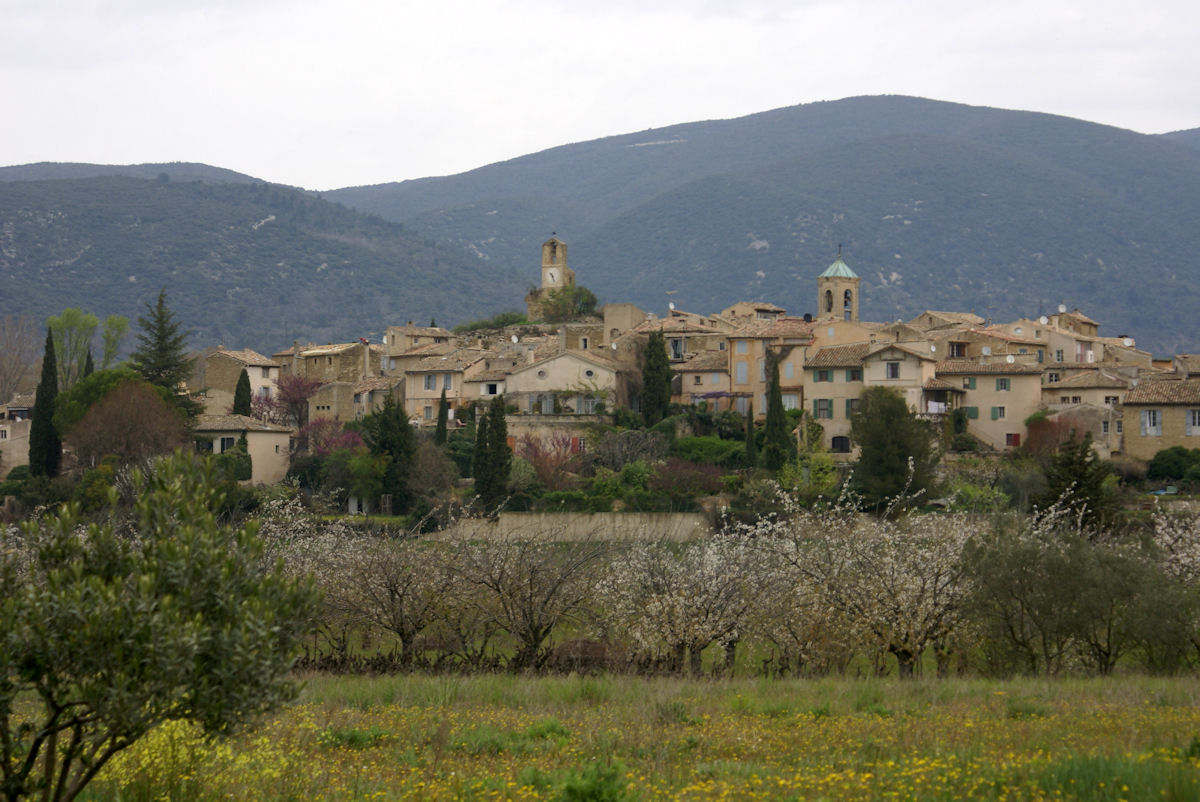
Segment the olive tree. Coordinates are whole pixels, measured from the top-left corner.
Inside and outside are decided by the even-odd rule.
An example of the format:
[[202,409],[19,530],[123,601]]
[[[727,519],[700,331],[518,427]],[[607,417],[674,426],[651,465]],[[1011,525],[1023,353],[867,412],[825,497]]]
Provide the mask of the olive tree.
[[161,461],[152,473],[135,475],[137,498],[129,522],[81,525],[74,507],[5,534],[0,549],[0,796],[11,801],[35,795],[52,800],[73,800],[111,758],[166,720],[191,720],[213,735],[223,733],[293,697],[297,689],[288,677],[295,651],[316,601],[310,584],[285,577],[262,559],[254,524],[235,529],[217,523],[220,483],[211,465],[179,454]]

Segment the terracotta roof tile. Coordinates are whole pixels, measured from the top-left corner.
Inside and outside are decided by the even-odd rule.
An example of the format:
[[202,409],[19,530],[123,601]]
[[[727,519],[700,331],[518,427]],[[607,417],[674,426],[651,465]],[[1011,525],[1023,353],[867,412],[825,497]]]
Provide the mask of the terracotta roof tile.
[[805,367],[826,368],[860,367],[871,346],[867,343],[846,345],[830,346],[823,347],[805,362]]
[[262,421],[248,416],[228,414],[222,415],[202,415],[197,416],[193,431],[201,432],[214,431],[234,431],[291,432],[292,428]]
[[1143,381],[1128,391],[1125,398],[1125,405],[1140,404],[1200,404],[1200,379],[1154,379]]
[[937,374],[958,375],[1000,374],[1017,375],[1037,375],[1043,373],[1040,365],[1018,361],[1010,363],[1005,360],[981,361],[970,359],[954,359],[939,362],[934,369]]

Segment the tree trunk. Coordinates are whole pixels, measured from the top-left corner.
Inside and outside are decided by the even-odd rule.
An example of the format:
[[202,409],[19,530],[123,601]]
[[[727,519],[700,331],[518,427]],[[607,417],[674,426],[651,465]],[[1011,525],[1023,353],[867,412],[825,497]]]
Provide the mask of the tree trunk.
[[694,678],[700,675],[702,667],[702,659],[703,647],[698,643],[692,643],[689,648],[689,663],[690,673]]
[[891,650],[898,662],[898,675],[900,679],[905,680],[912,679],[914,675],[915,656],[910,650],[899,648],[894,648]]

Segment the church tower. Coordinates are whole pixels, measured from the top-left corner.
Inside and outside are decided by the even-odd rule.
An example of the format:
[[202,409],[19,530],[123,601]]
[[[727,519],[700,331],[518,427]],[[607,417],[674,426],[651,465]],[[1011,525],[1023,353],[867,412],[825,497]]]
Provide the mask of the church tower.
[[542,277],[541,286],[543,290],[557,289],[575,285],[575,274],[567,265],[567,244],[553,236],[542,245]]
[[861,280],[841,258],[841,247],[839,246],[837,259],[818,278],[818,320],[840,320],[857,323],[859,315],[859,287]]

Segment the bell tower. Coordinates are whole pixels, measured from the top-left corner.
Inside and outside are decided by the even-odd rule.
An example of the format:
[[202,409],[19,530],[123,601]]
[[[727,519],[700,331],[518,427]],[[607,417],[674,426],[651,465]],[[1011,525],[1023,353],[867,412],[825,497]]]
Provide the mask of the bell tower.
[[575,274],[567,265],[567,244],[553,236],[542,245],[542,277],[541,286],[542,290],[557,289],[575,285]]
[[834,320],[857,322],[859,315],[859,287],[861,280],[842,259],[840,244],[837,258],[818,278],[818,306],[817,319],[825,321]]

